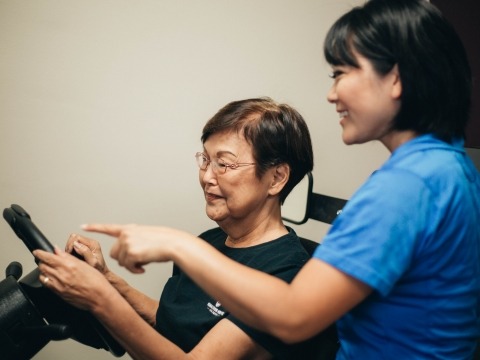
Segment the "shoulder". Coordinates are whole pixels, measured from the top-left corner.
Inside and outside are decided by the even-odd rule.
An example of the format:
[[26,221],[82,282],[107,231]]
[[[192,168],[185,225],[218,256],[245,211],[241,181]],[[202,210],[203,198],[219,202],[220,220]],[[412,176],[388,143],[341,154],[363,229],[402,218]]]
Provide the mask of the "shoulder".
[[[258,269],[271,274],[275,274],[287,271],[297,272],[306,262],[310,257],[301,242],[299,238],[292,229],[289,229],[289,233],[274,240],[255,246],[244,249],[244,255],[248,255],[248,266]],[[241,255],[236,259],[242,262],[247,259]]]
[[381,173],[395,172],[404,178],[411,177],[416,177],[423,182],[426,186],[431,188],[442,187],[448,182],[462,177],[468,157],[463,146],[463,141],[455,141],[450,144],[436,138],[433,135],[427,134],[414,139],[398,148],[380,170]]
[[474,182],[478,175],[471,165],[463,147],[463,142],[455,141],[451,144],[447,143],[427,134],[419,137],[403,145],[396,150],[380,169],[373,173],[371,177],[366,181],[349,202],[357,204],[362,210],[367,203],[373,210],[388,206],[389,210],[397,211],[426,208],[430,210],[435,210],[435,205],[447,205],[455,198],[465,198],[468,191],[468,184]]

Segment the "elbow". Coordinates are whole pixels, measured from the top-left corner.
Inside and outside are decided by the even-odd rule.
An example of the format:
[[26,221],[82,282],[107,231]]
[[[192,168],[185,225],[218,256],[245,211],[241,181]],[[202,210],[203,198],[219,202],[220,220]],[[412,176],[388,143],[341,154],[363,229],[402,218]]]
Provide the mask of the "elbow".
[[303,316],[299,313],[298,316],[292,315],[283,317],[275,322],[271,322],[269,327],[266,329],[269,333],[285,343],[289,345],[305,341],[315,336],[328,328],[334,324],[334,319],[331,319],[324,317],[319,318],[311,315]]
[[288,345],[292,345],[303,341],[307,339],[303,339],[303,337],[299,338],[298,336],[286,336],[282,338],[281,337],[281,341]]
[[283,342],[287,344],[293,344],[309,339],[317,333],[315,331],[311,330],[306,326],[304,322],[300,321],[296,321],[293,319],[291,319],[281,324],[277,324],[269,330],[270,333],[279,339]]

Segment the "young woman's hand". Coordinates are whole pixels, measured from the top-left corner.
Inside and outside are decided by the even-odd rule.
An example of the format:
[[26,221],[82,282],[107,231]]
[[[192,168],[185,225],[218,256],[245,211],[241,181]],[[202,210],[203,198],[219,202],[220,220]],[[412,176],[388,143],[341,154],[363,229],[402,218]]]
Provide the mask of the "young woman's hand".
[[165,227],[160,227],[136,225],[96,224],[83,225],[83,230],[106,234],[116,238],[116,241],[112,247],[110,253],[111,257],[117,260],[120,265],[125,267],[130,271],[134,273],[142,273],[145,271],[143,266],[152,262],[164,262],[173,260],[175,251],[188,242],[198,240],[197,238],[188,233],[174,229]]

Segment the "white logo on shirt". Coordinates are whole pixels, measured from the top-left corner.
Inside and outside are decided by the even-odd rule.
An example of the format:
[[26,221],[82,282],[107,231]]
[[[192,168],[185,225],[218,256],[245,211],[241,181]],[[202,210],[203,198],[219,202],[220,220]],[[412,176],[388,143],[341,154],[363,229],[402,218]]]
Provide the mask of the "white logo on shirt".
[[226,313],[218,308],[221,306],[221,303],[217,301],[214,307],[214,305],[213,305],[209,302],[207,305],[208,310],[214,315],[218,317],[218,316],[222,316]]

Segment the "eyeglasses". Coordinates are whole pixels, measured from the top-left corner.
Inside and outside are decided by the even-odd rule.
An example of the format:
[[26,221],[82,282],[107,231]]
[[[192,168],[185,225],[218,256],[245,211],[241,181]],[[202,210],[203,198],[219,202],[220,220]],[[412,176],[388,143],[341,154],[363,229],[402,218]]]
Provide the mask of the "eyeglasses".
[[206,155],[198,151],[195,156],[198,165],[201,170],[206,170],[211,163],[212,165],[212,169],[215,174],[222,174],[226,173],[228,167],[233,170],[244,166],[255,165],[255,163],[235,163],[229,164],[219,158],[214,159],[216,160],[211,160],[206,157]]

